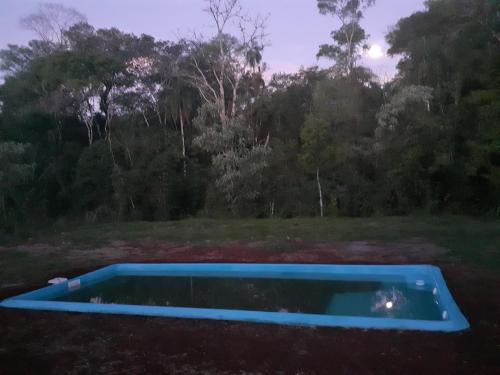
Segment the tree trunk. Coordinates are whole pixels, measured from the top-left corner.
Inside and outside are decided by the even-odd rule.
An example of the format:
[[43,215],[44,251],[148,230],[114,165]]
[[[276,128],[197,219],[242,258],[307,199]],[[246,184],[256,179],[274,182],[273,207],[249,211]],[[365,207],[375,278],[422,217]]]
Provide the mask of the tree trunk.
[[459,72],[455,80],[454,101],[455,106],[457,106],[460,104],[462,91],[462,77],[460,73]]
[[104,90],[100,95],[100,104],[99,102],[100,109],[104,114],[104,116],[106,120],[105,125],[105,130],[104,128],[106,138],[110,137],[109,130],[109,121],[110,117],[109,110],[109,95],[112,88],[111,84],[110,86],[106,85]]
[[87,129],[87,133],[89,146],[91,146],[93,142],[93,125],[91,122],[89,123],[86,121],[84,121],[85,125]]
[[187,174],[186,155],[185,139],[184,128],[184,124],[182,112],[180,106],[179,109],[179,113],[181,132],[182,145],[183,165],[183,174],[185,178]]
[[111,119],[108,115],[106,118],[106,136],[109,147],[110,152],[113,163],[113,165],[116,165],[116,162],[112,144],[111,133],[111,125],[110,123]]
[[7,220],[7,217],[5,201],[5,197],[2,193],[0,201],[0,213],[1,211],[3,218],[3,220],[6,224]]
[[62,122],[59,118],[57,121],[57,125],[58,141],[59,146],[62,145]]
[[320,180],[319,168],[317,168],[316,179],[317,179],[318,191],[319,197],[320,215],[322,217],[324,217],[324,211],[322,193],[322,189],[321,185]]
[[150,125],[150,124],[144,112],[145,111],[141,111],[142,114],[146,124],[149,129]]

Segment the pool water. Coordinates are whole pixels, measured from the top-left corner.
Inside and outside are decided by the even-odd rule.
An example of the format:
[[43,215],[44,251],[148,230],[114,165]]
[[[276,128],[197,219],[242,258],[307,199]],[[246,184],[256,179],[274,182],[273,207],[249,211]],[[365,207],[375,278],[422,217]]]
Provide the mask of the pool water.
[[405,282],[391,281],[376,282],[372,281],[351,281],[267,278],[147,276],[128,276],[115,276],[97,283],[51,298],[52,301],[79,302],[102,304],[142,305],[177,307],[222,309],[348,316],[379,317],[420,320],[442,320],[442,312],[430,286],[420,287]]

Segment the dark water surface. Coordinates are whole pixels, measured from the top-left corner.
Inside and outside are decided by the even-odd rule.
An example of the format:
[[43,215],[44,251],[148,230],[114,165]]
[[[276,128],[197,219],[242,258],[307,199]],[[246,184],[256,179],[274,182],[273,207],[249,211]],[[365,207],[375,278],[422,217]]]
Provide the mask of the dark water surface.
[[400,318],[427,320],[441,320],[441,311],[430,289],[410,287],[405,283],[391,282],[341,281],[329,280],[277,279],[247,278],[185,277],[145,276],[117,276],[102,282],[69,293],[53,300],[61,301],[183,307],[229,309],[333,315]]

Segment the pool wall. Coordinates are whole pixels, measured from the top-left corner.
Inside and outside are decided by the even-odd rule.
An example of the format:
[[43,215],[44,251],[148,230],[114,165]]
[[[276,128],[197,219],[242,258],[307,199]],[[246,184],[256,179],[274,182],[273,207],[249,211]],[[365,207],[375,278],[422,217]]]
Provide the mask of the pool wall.
[[[89,313],[121,314],[166,317],[226,320],[306,326],[322,326],[352,328],[417,330],[451,332],[469,329],[469,324],[452,298],[439,268],[434,266],[426,265],[377,266],[363,265],[316,265],[294,264],[115,264],[69,280],[63,283],[46,287],[3,300],[0,307],[24,309]],[[65,294],[72,290],[88,286],[115,276],[166,276],[282,278],[321,280],[372,281],[405,281],[410,285],[415,285],[416,281],[422,279],[436,288],[436,298],[442,310],[447,312],[447,319],[438,321],[345,316],[276,312],[156,306],[113,304],[103,304],[53,301],[49,300]]]

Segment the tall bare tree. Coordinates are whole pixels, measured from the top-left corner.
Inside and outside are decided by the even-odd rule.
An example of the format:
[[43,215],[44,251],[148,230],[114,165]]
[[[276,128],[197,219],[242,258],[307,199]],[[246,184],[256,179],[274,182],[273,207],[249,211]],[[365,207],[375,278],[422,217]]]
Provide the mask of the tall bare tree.
[[86,17],[75,9],[58,3],[44,3],[39,5],[39,7],[37,11],[21,19],[21,24],[23,27],[36,33],[41,40],[58,45],[65,45],[66,43],[65,32],[72,26],[78,23],[82,23],[87,21]]
[[[238,115],[239,88],[242,80],[261,58],[261,52],[264,48],[265,28],[265,19],[260,16],[252,18],[243,14],[241,6],[238,0],[207,0],[208,4],[206,11],[211,17],[215,26],[216,34],[210,45],[199,39],[192,41],[194,48],[192,59],[194,71],[190,76],[192,82],[199,92],[204,102],[215,109],[221,123],[224,127],[228,126],[232,118]],[[229,35],[228,30],[231,26],[237,29],[239,36]]]
[[[249,181],[255,182],[261,171],[266,165],[265,157],[268,149],[268,138],[258,139],[250,124],[251,120],[245,113],[255,99],[249,95],[241,95],[250,91],[242,87],[244,82],[249,81],[260,75],[260,69],[254,69],[261,63],[261,53],[264,47],[265,31],[265,19],[260,16],[252,17],[244,15],[239,0],[208,0],[207,12],[212,19],[216,32],[215,37],[208,42],[197,37],[192,43],[192,69],[188,76],[193,86],[197,88],[203,103],[195,123],[201,134],[193,141],[201,148],[212,154],[212,164],[218,175],[216,185],[224,194],[234,212],[238,200],[255,198],[256,194]],[[235,31],[236,36],[228,32]]]

